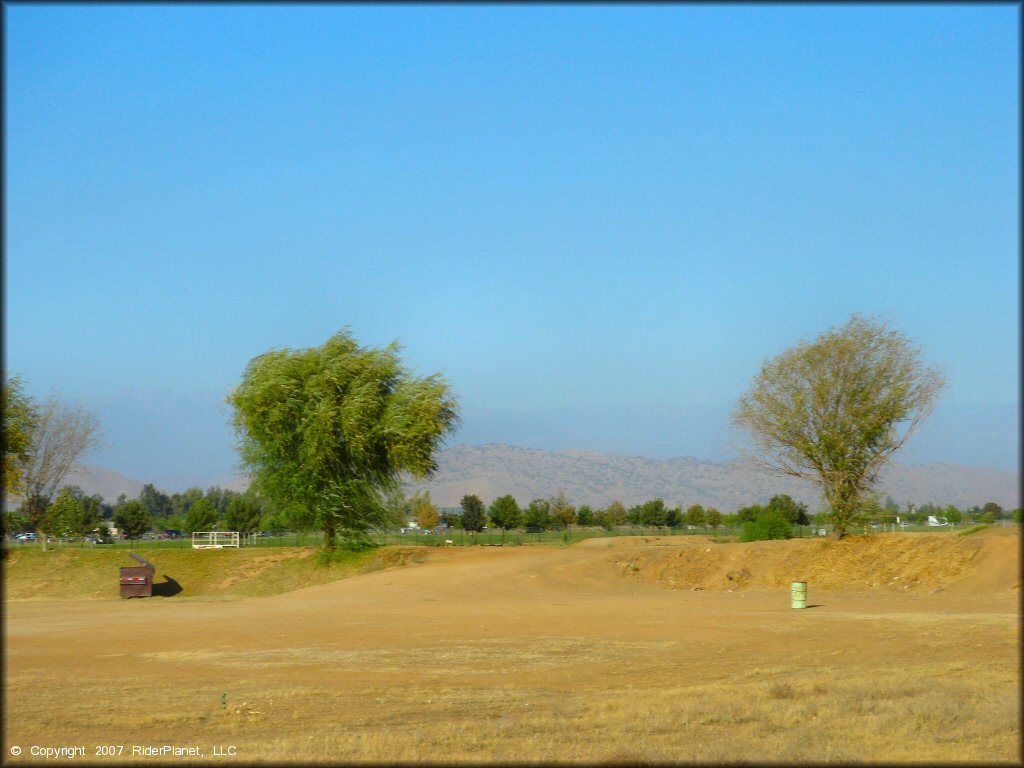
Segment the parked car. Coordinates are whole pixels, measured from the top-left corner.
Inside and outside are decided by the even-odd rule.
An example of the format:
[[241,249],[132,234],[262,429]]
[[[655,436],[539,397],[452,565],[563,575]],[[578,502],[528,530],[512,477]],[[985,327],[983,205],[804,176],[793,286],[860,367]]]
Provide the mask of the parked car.
[[36,533],[32,532],[27,532],[16,535],[16,539],[23,541],[36,541],[38,537]]

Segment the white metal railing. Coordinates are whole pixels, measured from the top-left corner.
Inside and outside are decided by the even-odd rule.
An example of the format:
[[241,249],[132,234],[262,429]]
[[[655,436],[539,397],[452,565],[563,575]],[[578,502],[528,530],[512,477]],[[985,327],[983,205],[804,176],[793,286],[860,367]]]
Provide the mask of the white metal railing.
[[192,532],[192,549],[218,549],[226,547],[240,547],[240,538],[238,531],[208,531],[204,532]]

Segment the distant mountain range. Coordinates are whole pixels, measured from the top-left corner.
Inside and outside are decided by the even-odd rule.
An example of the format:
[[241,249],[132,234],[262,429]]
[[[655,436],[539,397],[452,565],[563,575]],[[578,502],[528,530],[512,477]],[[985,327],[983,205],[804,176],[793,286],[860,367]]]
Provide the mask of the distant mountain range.
[[[765,503],[772,495],[786,493],[815,510],[822,506],[820,492],[812,485],[760,473],[742,461],[705,461],[692,458],[655,459],[619,454],[572,450],[549,451],[498,444],[450,446],[439,455],[439,470],[428,482],[408,484],[407,491],[428,490],[434,502],[443,507],[457,507],[464,494],[475,494],[488,504],[500,495],[512,494],[521,504],[562,491],[571,502],[600,508],[617,499],[627,506],[660,497],[670,506],[700,504],[728,512],[751,503]],[[907,502],[949,504],[964,508],[993,501],[1008,509],[1020,506],[1019,473],[942,463],[916,465],[892,464],[882,478],[881,491],[902,505]],[[134,499],[140,493],[144,483],[108,469],[88,465],[70,475],[67,482],[113,502],[121,492]],[[220,486],[243,491],[248,480],[237,476]]]
[[[750,503],[764,503],[773,495],[785,493],[817,510],[823,504],[817,487],[794,479],[774,477],[758,471],[741,460],[712,462],[690,458],[654,459],[618,454],[577,451],[546,451],[492,444],[479,446],[454,446],[440,453],[438,473],[428,482],[410,486],[410,490],[429,490],[433,501],[440,506],[455,507],[465,494],[475,494],[487,503],[504,494],[511,494],[521,503],[562,491],[572,503],[601,507],[617,499],[627,506],[660,497],[670,506],[700,504],[728,512]],[[993,501],[1008,509],[1020,506],[1019,475],[1015,472],[938,463],[919,465],[891,464],[881,481],[881,492],[899,502],[955,504],[963,509]]]
[[[467,405],[459,409],[463,424],[447,443],[451,446],[512,445],[545,451],[579,450],[630,455],[666,460],[681,456],[699,457],[712,462],[727,462],[737,458],[746,438],[730,430],[730,404],[622,404],[613,406],[586,406],[509,411]],[[85,458],[91,466],[114,467],[129,477],[140,478],[173,492],[192,487],[224,486],[238,471],[239,459],[223,393],[123,392],[85,403],[97,412],[104,431],[104,446]],[[950,404],[941,404],[899,454],[899,460],[911,464],[947,463],[1017,472],[1019,465],[1020,430],[1019,409],[1016,404]]]

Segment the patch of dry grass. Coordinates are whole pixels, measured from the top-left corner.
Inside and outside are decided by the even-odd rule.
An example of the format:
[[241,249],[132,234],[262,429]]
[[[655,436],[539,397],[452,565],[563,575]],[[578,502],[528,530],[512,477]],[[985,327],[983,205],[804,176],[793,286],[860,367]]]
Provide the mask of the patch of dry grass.
[[[397,651],[348,656],[299,650],[270,657],[276,662],[312,663],[323,673],[319,684],[300,684],[281,675],[272,681],[259,675],[260,657],[254,657],[251,675],[241,669],[242,655],[180,654],[159,659],[184,665],[182,679],[195,679],[196,686],[152,685],[146,677],[122,679],[114,684],[84,683],[86,695],[68,698],[39,678],[10,679],[8,692],[20,702],[13,727],[24,742],[59,730],[70,739],[118,738],[139,743],[181,743],[183,733],[196,744],[236,744],[243,762],[511,762],[580,761],[829,763],[834,762],[1011,762],[1019,759],[1019,710],[1015,670],[994,662],[983,666],[954,662],[932,665],[926,678],[916,669],[847,669],[840,675],[825,666],[807,670],[781,664],[746,670],[728,678],[700,685],[584,686],[571,690],[543,685],[543,668],[531,683],[495,684],[497,668],[566,663],[566,654],[593,653],[575,641],[526,642],[518,650],[513,642],[467,644],[439,658],[433,675],[415,673],[424,657],[417,652],[402,661]],[[653,650],[626,643],[609,648],[592,663],[628,665],[635,654]],[[470,662],[490,668],[488,680],[460,675],[453,664]],[[212,682],[201,673],[209,669],[223,670],[227,662],[232,671]],[[582,679],[588,663],[577,659],[574,670]]]

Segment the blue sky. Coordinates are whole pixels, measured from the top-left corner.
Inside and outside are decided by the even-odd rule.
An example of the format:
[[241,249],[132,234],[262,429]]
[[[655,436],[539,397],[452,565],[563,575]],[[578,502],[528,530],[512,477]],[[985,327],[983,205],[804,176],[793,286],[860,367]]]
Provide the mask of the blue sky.
[[[317,346],[344,325],[368,346],[401,340],[406,362],[419,373],[443,372],[464,405],[465,431],[478,441],[505,441],[470,422],[473,414],[618,407],[722,408],[736,401],[764,360],[859,313],[881,317],[909,336],[948,377],[947,407],[1019,402],[1019,14],[1017,5],[628,6],[68,5],[5,5],[6,148],[5,363],[40,398],[52,389],[97,408],[111,425],[99,462],[125,472],[173,475],[202,442],[230,455],[227,415],[212,408],[237,383],[248,360],[270,348]],[[179,441],[130,429],[128,402],[157,412],[164,402],[191,426]]]

